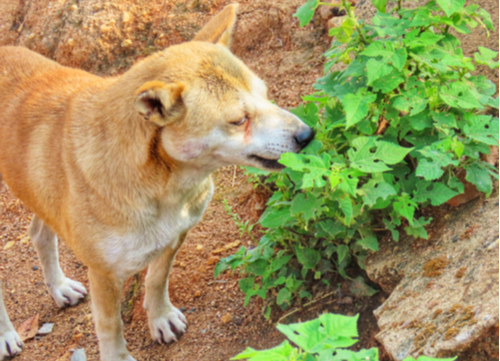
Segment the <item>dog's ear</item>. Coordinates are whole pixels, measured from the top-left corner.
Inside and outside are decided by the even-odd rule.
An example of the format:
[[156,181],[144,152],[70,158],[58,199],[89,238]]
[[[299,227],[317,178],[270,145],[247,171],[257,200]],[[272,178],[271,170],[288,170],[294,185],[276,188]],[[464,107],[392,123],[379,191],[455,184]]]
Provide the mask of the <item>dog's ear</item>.
[[141,86],[136,93],[135,103],[135,107],[139,113],[147,120],[151,121],[161,126],[163,126],[183,118],[186,113],[186,108],[182,96],[186,86],[180,82],[168,84],[160,81],[150,81]]
[[210,42],[216,44],[220,44],[229,47],[231,41],[233,28],[236,21],[238,4],[232,4],[227,6],[207,23],[197,34],[193,40],[196,41],[201,41]]

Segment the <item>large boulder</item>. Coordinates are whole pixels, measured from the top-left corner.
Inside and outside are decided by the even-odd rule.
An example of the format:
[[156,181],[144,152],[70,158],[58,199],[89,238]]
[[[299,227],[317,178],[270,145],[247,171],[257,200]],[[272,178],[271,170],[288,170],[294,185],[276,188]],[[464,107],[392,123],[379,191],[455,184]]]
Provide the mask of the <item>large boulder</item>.
[[410,356],[424,355],[438,357],[461,355],[458,360],[473,360],[477,361],[498,359],[499,291],[499,203],[497,195],[487,199],[481,199],[461,207],[455,212],[437,220],[428,241],[415,240],[411,237],[404,237],[397,245],[391,240],[381,243],[381,250],[367,259],[367,272],[369,277],[391,295],[375,312],[380,330],[377,338],[393,358],[398,361]]

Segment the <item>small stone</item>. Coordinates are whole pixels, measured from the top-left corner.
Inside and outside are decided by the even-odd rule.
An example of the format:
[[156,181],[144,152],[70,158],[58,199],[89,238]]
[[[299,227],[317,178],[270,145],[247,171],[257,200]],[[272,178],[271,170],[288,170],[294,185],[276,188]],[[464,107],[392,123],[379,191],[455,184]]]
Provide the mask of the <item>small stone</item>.
[[194,293],[194,297],[196,298],[201,296],[201,291],[199,290]]
[[36,271],[40,268],[38,266],[34,266],[33,265],[32,270]]
[[4,246],[3,250],[7,250],[14,246],[15,242],[16,241],[11,241],[9,242]]
[[121,47],[128,47],[132,45],[132,41],[131,39],[127,39],[125,40],[121,43]]
[[199,251],[203,250],[203,246],[199,244],[198,244],[196,248],[197,248],[198,252]]
[[189,314],[191,314],[195,312],[196,310],[196,308],[192,308],[186,312]]
[[71,357],[70,361],[86,361],[86,354],[84,349],[78,349],[74,351]]
[[226,324],[234,320],[233,319],[233,318],[229,313],[225,315],[221,318],[223,324]]
[[182,312],[186,312],[187,308],[186,310],[186,307],[180,307],[179,311],[180,310]]
[[44,323],[42,327],[38,330],[37,334],[40,335],[45,335],[51,333],[54,325],[54,323]]

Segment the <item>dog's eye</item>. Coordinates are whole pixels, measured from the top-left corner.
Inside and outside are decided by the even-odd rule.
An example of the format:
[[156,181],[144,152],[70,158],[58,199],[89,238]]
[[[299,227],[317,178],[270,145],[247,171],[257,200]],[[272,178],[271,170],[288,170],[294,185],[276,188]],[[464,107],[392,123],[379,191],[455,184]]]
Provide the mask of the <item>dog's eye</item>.
[[239,126],[243,125],[247,120],[248,122],[248,116],[246,116],[244,117],[238,121],[234,122],[229,123],[233,125]]

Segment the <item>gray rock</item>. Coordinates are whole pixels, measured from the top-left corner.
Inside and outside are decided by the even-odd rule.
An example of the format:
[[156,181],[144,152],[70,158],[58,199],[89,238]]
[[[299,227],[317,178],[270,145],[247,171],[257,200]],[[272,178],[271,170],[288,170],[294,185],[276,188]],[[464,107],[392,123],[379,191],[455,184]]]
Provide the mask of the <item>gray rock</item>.
[[380,332],[376,337],[395,360],[402,360],[409,356],[417,357],[422,354],[433,357],[449,357],[474,348],[474,355],[485,355],[463,358],[476,361],[498,359],[498,336],[499,313],[499,272],[498,261],[499,257],[498,198],[497,194],[486,200],[481,199],[461,207],[452,214],[446,214],[433,223],[429,240],[414,240],[410,237],[403,237],[397,245],[392,241],[382,242],[380,251],[368,258],[366,263],[368,276],[387,292],[393,292],[385,303],[374,312],[378,320]]
[[86,354],[84,349],[76,349],[73,353],[71,357],[70,361],[86,361]]
[[44,323],[41,328],[37,331],[37,335],[45,335],[51,333],[54,325],[54,323]]

